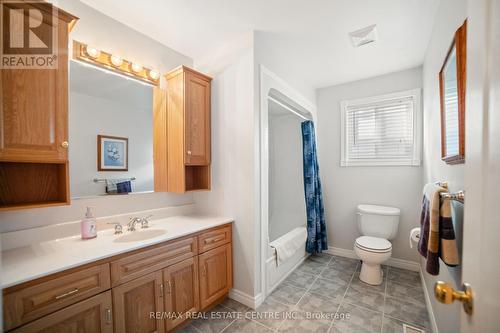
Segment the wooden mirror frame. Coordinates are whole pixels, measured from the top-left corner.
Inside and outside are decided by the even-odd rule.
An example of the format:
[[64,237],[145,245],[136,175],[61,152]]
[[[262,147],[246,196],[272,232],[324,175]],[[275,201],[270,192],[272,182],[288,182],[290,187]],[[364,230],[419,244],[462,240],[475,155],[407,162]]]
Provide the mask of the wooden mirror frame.
[[[467,20],[455,33],[454,39],[450,47],[439,74],[440,96],[441,133],[441,142],[442,160],[448,164],[460,164],[465,162],[465,107],[466,85],[466,52],[467,48],[466,44],[467,32]],[[444,90],[444,69],[453,50],[455,48],[456,55],[457,77],[458,109],[459,145],[458,154],[454,155],[448,155],[446,149],[446,132],[445,113]]]

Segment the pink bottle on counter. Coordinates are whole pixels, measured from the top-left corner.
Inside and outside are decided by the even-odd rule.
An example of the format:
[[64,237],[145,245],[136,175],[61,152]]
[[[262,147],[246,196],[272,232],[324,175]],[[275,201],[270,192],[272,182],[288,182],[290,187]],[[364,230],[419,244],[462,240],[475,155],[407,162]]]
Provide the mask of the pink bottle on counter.
[[81,222],[81,238],[84,239],[91,239],[97,237],[96,219],[93,217],[90,206],[89,208],[88,206],[87,209],[85,217]]

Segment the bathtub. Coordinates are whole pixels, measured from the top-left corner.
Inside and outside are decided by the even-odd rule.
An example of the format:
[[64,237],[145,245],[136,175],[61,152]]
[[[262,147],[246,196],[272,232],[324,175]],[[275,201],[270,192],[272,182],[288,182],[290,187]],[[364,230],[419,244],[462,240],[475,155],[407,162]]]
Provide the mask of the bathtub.
[[294,253],[293,256],[279,266],[277,266],[276,261],[276,255],[275,250],[272,246],[273,242],[269,242],[266,264],[266,268],[267,296],[296,268],[307,258],[308,254],[305,250],[305,244]]

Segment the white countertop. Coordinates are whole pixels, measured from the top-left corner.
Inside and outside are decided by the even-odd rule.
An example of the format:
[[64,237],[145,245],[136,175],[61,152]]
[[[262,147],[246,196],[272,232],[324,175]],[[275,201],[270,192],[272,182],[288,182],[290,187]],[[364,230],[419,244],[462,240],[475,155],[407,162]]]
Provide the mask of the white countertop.
[[[232,222],[232,218],[218,217],[211,217],[199,215],[192,215],[188,216],[176,216],[155,220],[151,220],[149,224],[150,228],[143,230],[161,229],[166,230],[165,234],[144,240],[129,242],[114,242],[121,235],[114,235],[114,231],[110,229],[99,232],[97,238],[86,240],[81,240],[80,235],[76,236],[57,239],[9,250],[2,252],[1,288],[5,288],[88,263],[177,238],[228,223]],[[136,234],[141,232],[140,226],[137,226]],[[132,233],[125,231],[122,235]]]

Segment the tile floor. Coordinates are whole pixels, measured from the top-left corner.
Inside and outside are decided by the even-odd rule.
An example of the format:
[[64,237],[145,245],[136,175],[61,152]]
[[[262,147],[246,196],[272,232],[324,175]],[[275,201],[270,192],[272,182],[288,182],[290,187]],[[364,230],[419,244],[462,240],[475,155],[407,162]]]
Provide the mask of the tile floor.
[[184,328],[181,332],[198,333],[241,332],[319,332],[340,333],[351,332],[355,333],[372,332],[384,333],[395,332],[403,332],[403,323],[430,332],[430,328],[420,277],[417,272],[384,266],[384,282],[379,286],[367,285],[359,280],[360,261],[326,254],[316,256],[311,256],[280,284],[258,309],[254,311],[231,299],[227,299],[202,318],[194,320],[190,325]]

